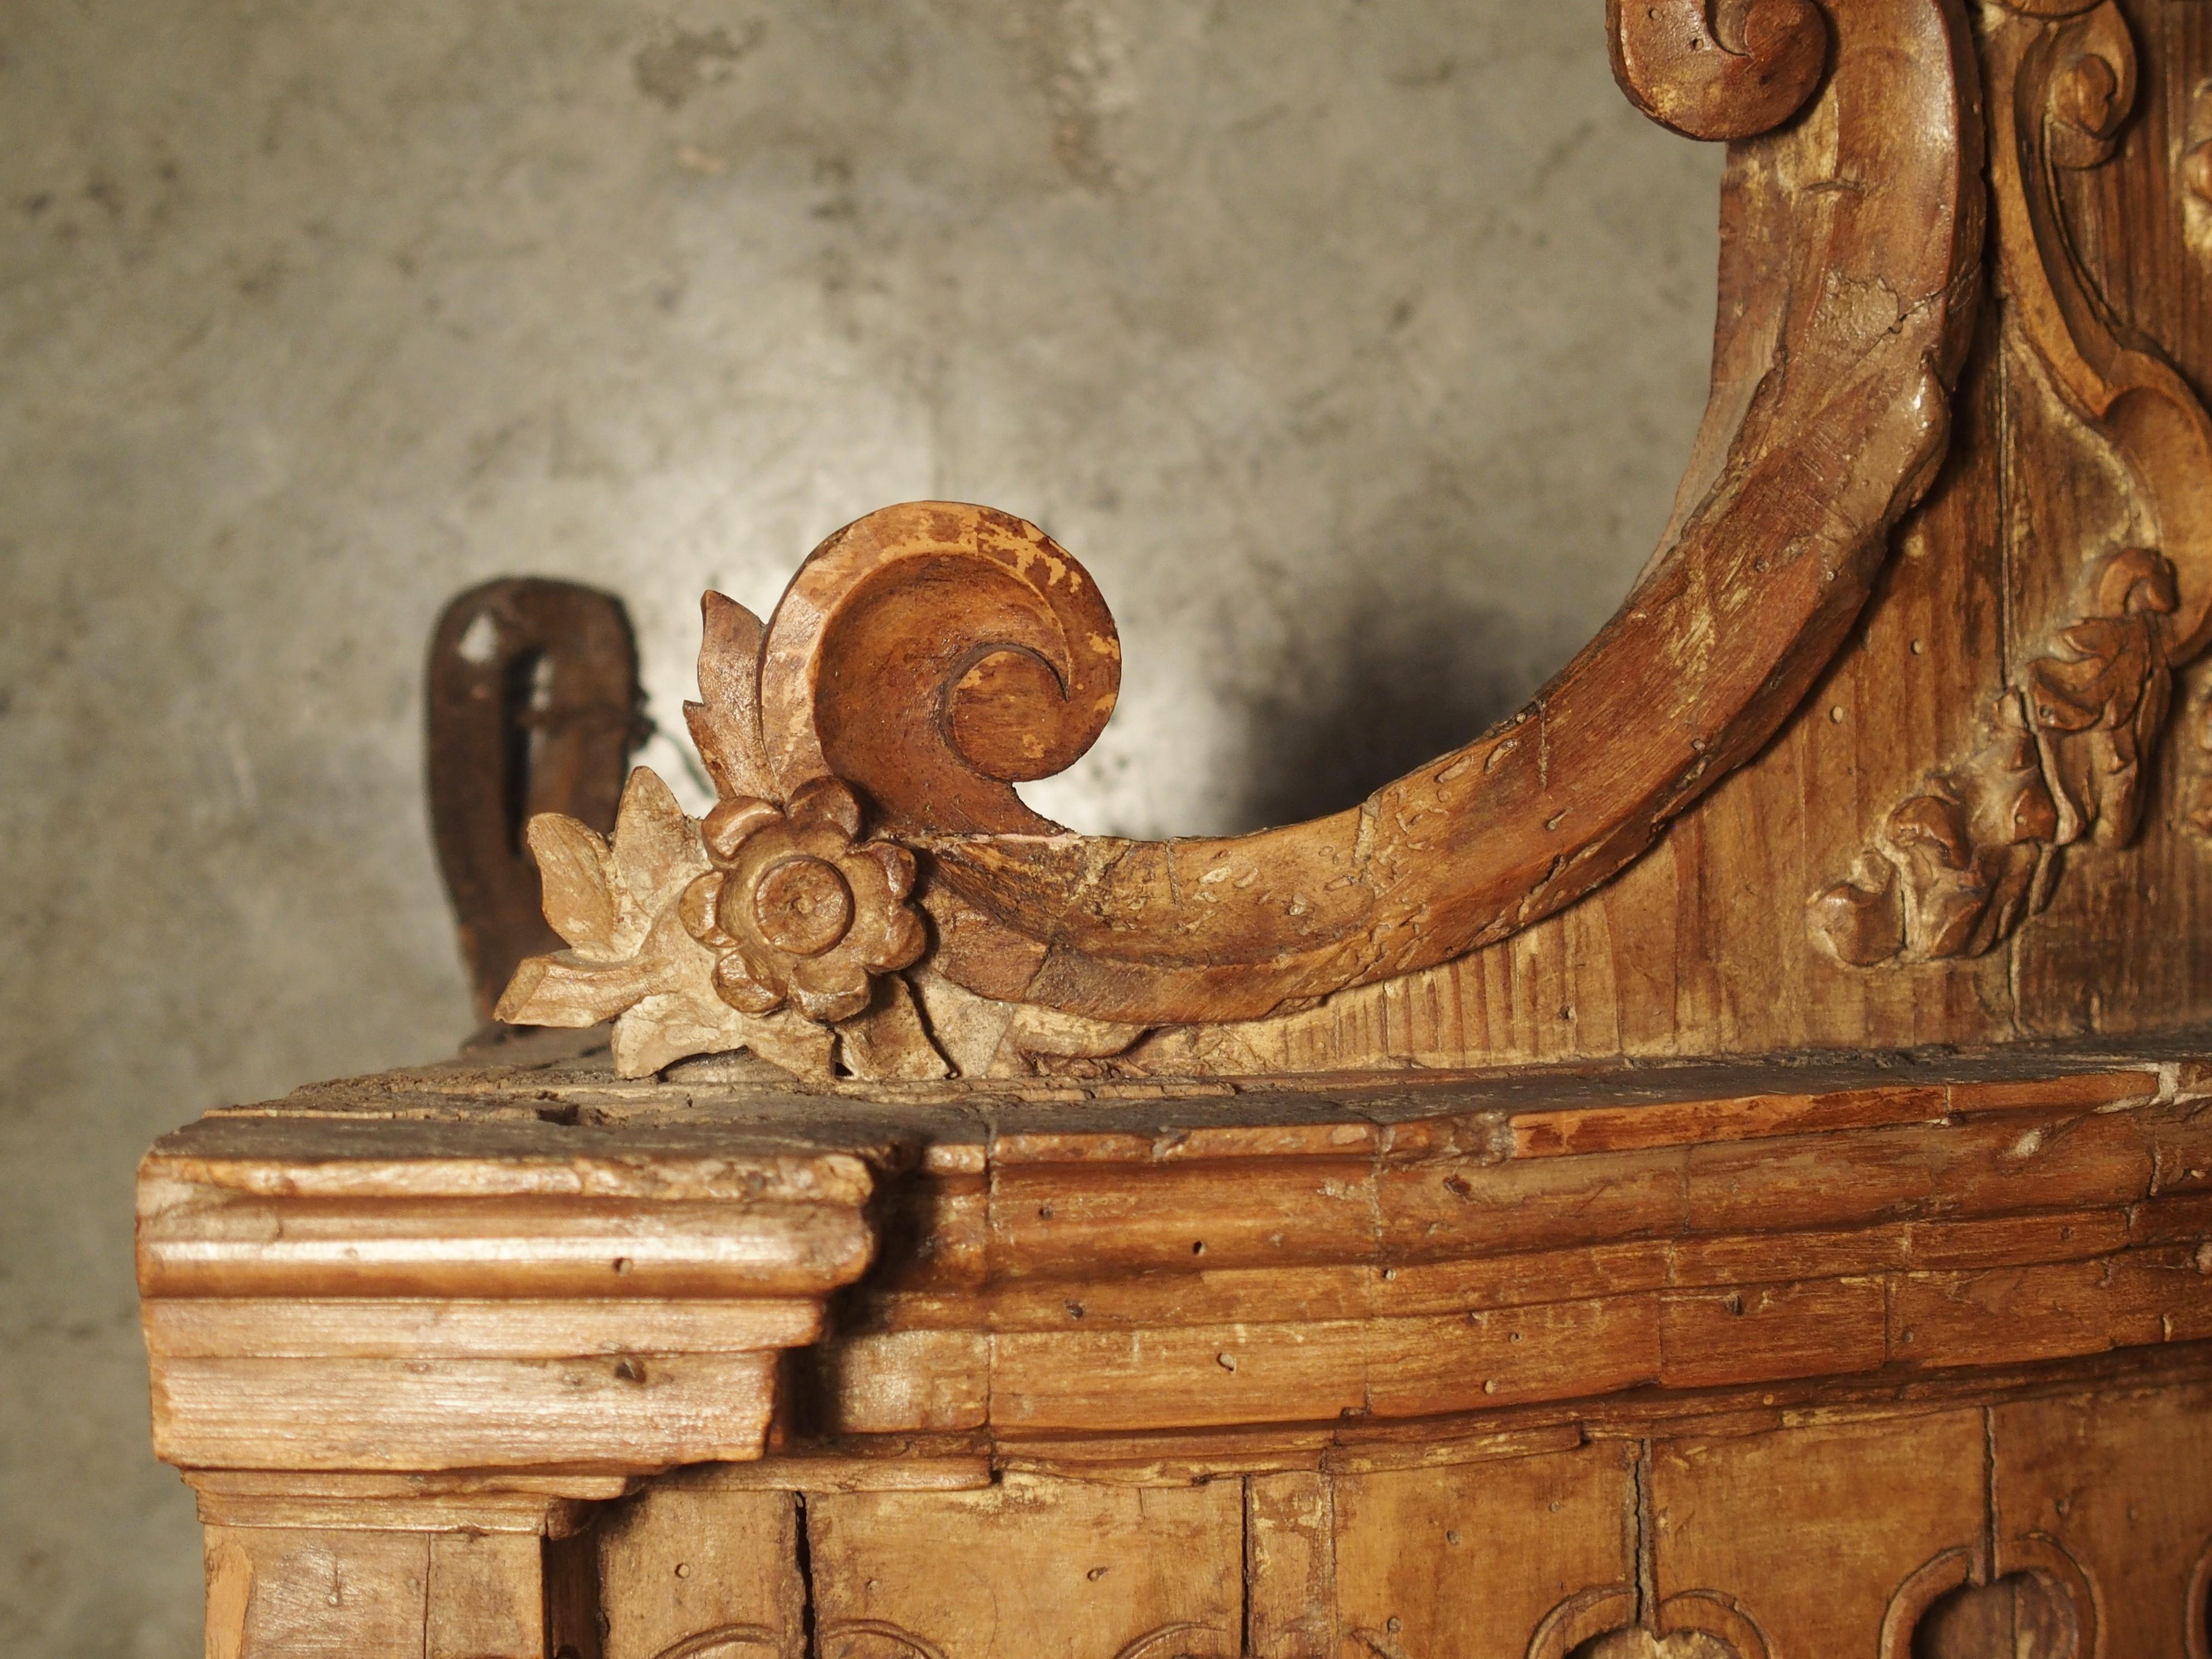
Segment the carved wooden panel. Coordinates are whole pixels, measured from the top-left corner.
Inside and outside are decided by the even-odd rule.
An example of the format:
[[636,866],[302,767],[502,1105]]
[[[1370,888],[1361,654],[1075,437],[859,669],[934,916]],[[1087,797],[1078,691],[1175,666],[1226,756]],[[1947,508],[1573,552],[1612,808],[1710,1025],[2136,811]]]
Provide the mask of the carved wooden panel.
[[[2039,1542],[2041,1558],[2066,1563],[2105,1590],[2098,1601],[2107,1653],[2201,1656],[2205,1634],[2202,1599],[2191,1605],[2192,1583],[2212,1540],[2212,1390],[2200,1386],[2153,1395],[2049,1399],[1996,1407],[1990,1413],[1993,1457],[1992,1491],[2003,1537]],[[2002,1564],[2006,1571],[2036,1566],[2036,1558]]]
[[1402,1469],[1341,1478],[1331,1483],[1335,1522],[1335,1622],[1345,1652],[1421,1655],[1424,1659],[1521,1659],[1551,1611],[1595,1589],[1610,1590],[1636,1583],[1634,1443],[1613,1441],[1548,1455],[1486,1460],[1455,1468]]
[[2118,1582],[2172,1632],[2201,1625],[2212,1551],[2212,1066],[2177,1043],[2118,1064],[2102,1054],[1411,1079],[1311,1079],[1261,1091],[1012,1083],[991,1102],[948,1084],[862,1090],[695,1073],[671,1085],[623,1080],[601,1060],[433,1066],[238,1109],[165,1140],[144,1164],[141,1268],[160,1444],[185,1463],[210,1534],[210,1638],[229,1659],[388,1645],[397,1629],[463,1659],[526,1652],[593,1659],[821,1651],[854,1658],[1020,1650],[1006,1631],[1043,1629],[1070,1654],[1528,1653],[1532,1659],[1754,1659],[1771,1651],[1916,1653],[2051,1625],[2091,1659]]
[[1815,1659],[1863,1659],[1877,1651],[1894,1590],[1934,1554],[1984,1536],[1986,1512],[1985,1429],[1982,1413],[1970,1410],[1794,1429],[1778,1433],[1665,1443],[1655,1447],[1649,1477],[1656,1593],[1662,1599],[1696,1589],[1735,1598],[1777,1651]]
[[1236,1659],[1243,1648],[1243,1522],[1241,1486],[1235,1480],[1175,1489],[1097,1486],[1011,1475],[988,1491],[969,1493],[860,1493],[811,1498],[806,1514],[817,1649],[824,1659]]
[[604,1659],[805,1659],[805,1587],[799,1571],[798,1500],[791,1492],[721,1492],[693,1481],[678,1480],[648,1491],[619,1507],[599,1528],[599,1607],[604,1619]]
[[[1602,1437],[1557,1448],[1432,1444],[1362,1467],[1310,1466],[1192,1482],[1164,1468],[1101,1469],[1090,1478],[1006,1473],[974,1490],[933,1490],[927,1458],[814,1468],[799,1462],[678,1478],[614,1509],[599,1526],[597,1555],[605,1659],[746,1659],[754,1654],[836,1659],[2202,1659],[2212,1516],[2212,1387],[2201,1381],[2160,1392],[2124,1387],[1943,1409],[1806,1413],[1792,1423],[1746,1411],[1655,1424],[1651,1437]],[[399,1618],[421,1604],[421,1543],[410,1539],[362,1555],[386,1564]],[[328,1539],[294,1534],[285,1548],[329,1553]]]
[[260,1659],[280,1654],[290,1659],[356,1659],[364,1652],[422,1652],[425,1644],[430,1548],[426,1536],[400,1533],[210,1528],[207,1534],[206,1652],[209,1659]]

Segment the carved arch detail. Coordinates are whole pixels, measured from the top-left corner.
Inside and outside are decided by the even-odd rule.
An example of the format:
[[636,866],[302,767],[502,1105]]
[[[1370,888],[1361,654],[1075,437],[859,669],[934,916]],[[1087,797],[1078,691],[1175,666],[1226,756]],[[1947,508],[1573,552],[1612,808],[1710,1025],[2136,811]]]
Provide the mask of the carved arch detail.
[[2067,1622],[2068,1659],[2100,1659],[2101,1605],[2096,1586],[2084,1566],[2056,1540],[2042,1534],[2029,1533],[2001,1540],[1991,1560],[1976,1547],[1960,1546],[1939,1553],[1911,1573],[1894,1592],[1885,1612],[1878,1649],[1879,1659],[1911,1659],[1915,1632],[1933,1607],[1948,1594],[1972,1586],[1984,1586],[2020,1575],[2033,1577],[2052,1594]]
[[751,1624],[719,1626],[684,1638],[662,1650],[655,1659],[739,1659],[740,1656],[758,1652],[780,1652],[782,1644],[777,1633],[766,1626]]
[[1640,1598],[1633,1585],[1614,1584],[1588,1589],[1556,1606],[1536,1626],[1527,1650],[1527,1659],[1563,1659],[1591,1641],[1617,1633],[1641,1631],[1656,1641],[1693,1633],[1707,1638],[1734,1659],[1769,1659],[1772,1650],[1765,1633],[1739,1601],[1717,1592],[1701,1589],[1679,1592],[1657,1602],[1648,1620],[1639,1617]]
[[2212,1659],[2212,1540],[2208,1540],[2191,1572],[2185,1597],[2184,1650],[2189,1659]]
[[946,1656],[934,1644],[890,1621],[874,1620],[837,1621],[818,1633],[823,1659],[946,1659]]

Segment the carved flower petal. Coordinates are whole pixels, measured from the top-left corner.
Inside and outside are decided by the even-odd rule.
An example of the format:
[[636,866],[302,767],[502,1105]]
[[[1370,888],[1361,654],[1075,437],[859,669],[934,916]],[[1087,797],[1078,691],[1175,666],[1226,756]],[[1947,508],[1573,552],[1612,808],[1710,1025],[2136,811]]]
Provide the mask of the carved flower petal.
[[809,1018],[825,1024],[848,1018],[866,1011],[871,999],[868,975],[860,963],[842,951],[825,957],[797,963],[791,977],[790,995]]
[[696,940],[711,946],[725,947],[735,942],[720,927],[716,916],[716,904],[726,879],[724,871],[713,870],[689,883],[678,901],[678,915],[687,932]]
[[709,854],[716,861],[726,864],[732,860],[744,842],[763,826],[781,819],[783,815],[772,803],[748,797],[737,797],[720,802],[702,823],[702,836]]
[[860,949],[860,961],[872,972],[890,972],[908,967],[919,958],[927,946],[927,933],[918,915],[909,908],[899,907],[884,918],[882,931]]
[[717,994],[732,1006],[746,1014],[763,1015],[783,1004],[785,992],[756,975],[742,954],[734,951],[718,958],[712,979]]
[[911,893],[917,878],[915,854],[904,847],[887,841],[872,841],[854,846],[837,860],[857,893],[866,890],[860,884],[872,875],[882,881],[884,891],[891,902],[902,902]]
[[858,838],[863,822],[859,801],[850,788],[835,778],[826,776],[809,781],[793,793],[787,811],[790,819],[795,825],[834,827],[848,838]]

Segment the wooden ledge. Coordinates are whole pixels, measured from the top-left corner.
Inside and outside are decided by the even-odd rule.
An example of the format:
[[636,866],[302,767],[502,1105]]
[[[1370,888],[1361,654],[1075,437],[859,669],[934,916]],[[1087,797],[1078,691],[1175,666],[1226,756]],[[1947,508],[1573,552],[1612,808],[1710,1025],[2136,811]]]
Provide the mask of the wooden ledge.
[[1025,1084],[801,1088],[738,1062],[691,1066],[661,1083],[620,1082],[596,1055],[517,1054],[341,1084],[216,1115],[161,1142],[141,1170],[140,1267],[161,1454],[192,1469],[640,1472],[759,1458],[779,1416],[830,1437],[953,1435],[1047,1444],[1069,1437],[1336,1429],[1741,1388],[1876,1387],[2212,1340],[2212,1038],[2132,1046],[1759,1064],[1289,1079],[1261,1086]]
[[[828,1296],[861,1275],[874,1256],[874,1162],[862,1151],[641,1127],[614,1133],[513,1118],[409,1121],[278,1114],[207,1119],[158,1143],[139,1174],[138,1265],[159,1455],[190,1468],[339,1471],[559,1468],[626,1472],[759,1455],[775,1407],[780,1352],[821,1337]],[[315,1502],[338,1501],[310,1482]]]

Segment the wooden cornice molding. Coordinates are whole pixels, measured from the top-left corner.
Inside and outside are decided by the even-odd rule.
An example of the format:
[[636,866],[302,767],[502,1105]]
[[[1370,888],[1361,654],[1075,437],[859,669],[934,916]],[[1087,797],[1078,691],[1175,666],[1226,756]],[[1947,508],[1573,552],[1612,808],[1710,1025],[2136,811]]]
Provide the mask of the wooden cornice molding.
[[391,1097],[376,1092],[341,1115],[217,1115],[163,1139],[143,1163],[139,1182],[138,1267],[159,1455],[192,1470],[644,1472],[693,1462],[759,1456],[775,1407],[780,1353],[819,1339],[827,1297],[862,1274],[875,1254],[870,1158],[839,1146],[647,1129],[616,1139],[504,1114],[379,1116]]
[[[950,1082],[798,1091],[762,1079],[628,1084],[602,1060],[521,1071],[452,1067],[337,1085],[201,1123],[161,1143],[142,1172],[141,1271],[161,1455],[194,1471],[292,1471],[273,1488],[201,1480],[211,1512],[309,1514],[409,1500],[459,1514],[482,1491],[441,1485],[356,1493],[336,1478],[495,1473],[594,1480],[762,1455],[772,1415],[833,1442],[969,1437],[948,1453],[1082,1461],[1070,1437],[1121,1437],[1123,1462],[1171,1457],[1173,1437],[1222,1431],[1385,1459],[1401,1425],[1466,1418],[1472,1435],[1535,1431],[1627,1408],[1680,1417],[1743,1408],[1745,1390],[1805,1401],[1937,1389],[2004,1371],[2212,1344],[2212,1066],[2185,1045],[2135,1054],[1310,1080],[1243,1090],[976,1090]],[[599,1486],[496,1490],[516,1515],[537,1501],[607,1495]]]
[[[732,1641],[729,1620],[702,1616],[741,1563],[790,1563],[811,1500],[927,1504],[917,1527],[1061,1481],[1105,1507],[1173,1492],[1271,1497],[1266,1481],[1345,1482],[1522,1467],[1635,1440],[1656,1449],[1970,1417],[1978,1492],[1984,1414],[2094,1390],[2188,1400],[2212,1376],[2212,1060],[2184,1041],[2116,1052],[2075,1048],[1980,1058],[1869,1055],[1760,1066],[1586,1067],[1433,1077],[1285,1079],[1268,1085],[926,1081],[794,1085],[759,1061],[715,1060],[650,1083],[620,1079],[605,1054],[483,1060],[326,1085],[216,1115],[162,1142],[142,1168],[140,1262],[158,1450],[185,1470],[207,1529],[207,1652],[216,1659],[333,1650],[484,1655],[705,1653]],[[1898,1569],[1895,1628],[1909,1632],[1929,1597],[2046,1560],[2025,1536],[1971,1562],[1919,1548]],[[1658,1629],[1717,1633],[1748,1656],[1762,1638],[1723,1578],[1673,1584],[1648,1604]],[[1609,1572],[1553,1590],[1525,1623],[1561,1652],[1622,1618],[1626,1581]],[[706,1541],[734,1510],[784,1529],[718,1555]],[[663,1522],[678,1527],[674,1553],[630,1572],[632,1540]],[[596,1632],[642,1623],[667,1635],[599,1650]]]
[[981,1148],[935,1148],[892,1199],[891,1235],[910,1240],[846,1303],[848,1325],[817,1355],[819,1420],[847,1433],[987,1432],[1001,1443],[1088,1435],[1166,1436],[1265,1424],[1368,1426],[1533,1410],[1570,1421],[1595,1401],[1650,1393],[1661,1416],[1710,1391],[1917,1386],[1954,1375],[2212,1340],[2212,1072],[2192,1061],[2072,1071],[1965,1063],[1927,1066],[1916,1079],[1735,1071],[1715,1079],[1645,1078],[1638,1098],[1607,1100],[1596,1078],[1556,1077],[1487,1103],[1481,1083],[1310,1085],[1128,1120],[1111,1133],[1007,1123]]

